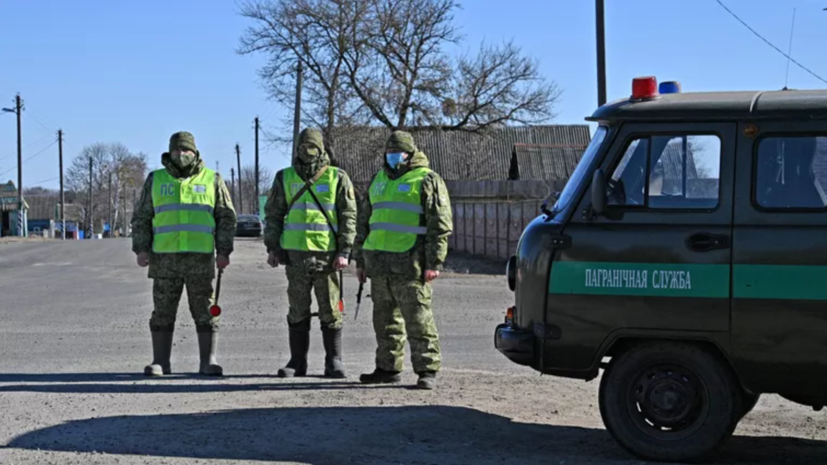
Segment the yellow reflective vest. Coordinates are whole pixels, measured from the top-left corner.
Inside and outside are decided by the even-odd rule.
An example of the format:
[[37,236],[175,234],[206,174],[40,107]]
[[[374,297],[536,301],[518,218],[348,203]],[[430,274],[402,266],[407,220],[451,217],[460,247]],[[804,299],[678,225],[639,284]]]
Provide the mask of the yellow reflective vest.
[[[283,181],[286,203],[293,203],[285,218],[283,231],[280,242],[282,248],[288,250],[320,252],[333,251],[337,249],[336,235],[331,231],[325,218],[325,213],[320,210],[310,193],[306,190],[294,203],[294,198],[306,183],[292,166],[283,170]],[[323,175],[310,187],[329,217],[333,226],[334,231],[338,232],[338,220],[336,208],[336,194],[339,177],[337,168],[329,166]]]
[[214,253],[215,219],[213,213],[216,202],[215,182],[216,176],[215,172],[203,167],[197,175],[184,179],[175,178],[165,168],[153,172],[152,199],[154,209],[153,226],[153,240],[152,247],[154,253],[181,253],[185,252],[206,253]]
[[411,170],[396,180],[391,180],[383,169],[379,172],[370,186],[369,195],[372,211],[369,222],[370,232],[364,244],[364,249],[388,252],[404,252],[409,250],[415,245],[417,235],[426,235],[427,229],[424,225],[424,212],[421,199],[422,183],[426,176],[432,171],[428,168],[422,167]]

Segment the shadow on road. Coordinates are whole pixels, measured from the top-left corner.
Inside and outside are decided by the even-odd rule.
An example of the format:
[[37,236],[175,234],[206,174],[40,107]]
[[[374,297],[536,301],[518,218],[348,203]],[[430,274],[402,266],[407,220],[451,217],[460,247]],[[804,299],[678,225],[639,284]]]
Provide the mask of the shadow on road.
[[[574,463],[629,464],[630,459],[603,430],[574,427],[518,423],[504,417],[463,407],[443,406],[408,407],[281,408],[216,411],[197,414],[181,414],[107,417],[73,421],[27,433],[12,440],[6,447],[55,451],[92,452],[120,455],[142,455],[204,459],[292,461],[317,465],[349,463],[370,464],[401,463],[478,464]],[[827,447],[821,442],[783,438],[738,437],[731,440],[713,463],[826,463]]]
[[[225,375],[219,378],[207,377],[194,373],[176,373],[162,377],[154,378],[147,377],[141,373],[110,373],[101,372],[97,373],[40,373],[36,374],[18,373],[0,373],[0,383],[72,383],[95,382],[131,382],[153,380],[172,380],[191,379],[208,380],[212,381],[234,379],[272,379],[276,378],[274,374]],[[304,379],[328,379],[318,375],[308,375]]]

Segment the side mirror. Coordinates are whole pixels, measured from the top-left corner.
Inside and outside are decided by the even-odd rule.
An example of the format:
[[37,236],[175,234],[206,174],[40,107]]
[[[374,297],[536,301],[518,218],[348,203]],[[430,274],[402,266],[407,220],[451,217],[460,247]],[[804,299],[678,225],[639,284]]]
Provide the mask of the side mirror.
[[607,195],[605,174],[603,170],[598,168],[594,173],[593,176],[591,188],[591,193],[592,211],[595,216],[602,216],[606,214],[607,210]]

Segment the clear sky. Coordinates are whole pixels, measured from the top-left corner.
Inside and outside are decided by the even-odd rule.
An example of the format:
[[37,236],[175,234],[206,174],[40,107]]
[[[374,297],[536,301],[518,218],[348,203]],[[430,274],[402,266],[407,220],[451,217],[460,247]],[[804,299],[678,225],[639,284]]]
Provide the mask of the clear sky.
[[[241,144],[244,165],[253,159],[253,118],[258,115],[269,133],[284,131],[281,119],[292,111],[267,100],[255,73],[264,62],[263,56],[240,56],[234,53],[246,24],[233,0],[151,0],[130,2],[105,0],[0,0],[0,105],[12,106],[15,93],[20,92],[27,106],[23,119],[24,161],[24,184],[58,187],[57,146],[52,146],[57,128],[64,129],[66,165],[88,144],[96,142],[121,142],[134,151],[147,152],[151,167],[157,167],[171,133],[181,129],[194,132],[201,153],[211,168],[217,160],[225,177],[235,163],[234,144]],[[628,96],[633,76],[654,75],[660,80],[680,80],[684,91],[780,89],[784,86],[787,60],[729,15],[715,0],[606,0],[608,100]],[[455,18],[466,38],[458,52],[475,50],[481,41],[498,42],[510,38],[540,60],[542,72],[564,90],[555,123],[581,123],[597,106],[594,0],[463,0]],[[721,0],[768,41],[787,51],[793,14],[796,7],[795,32],[792,47],[793,58],[827,80],[824,46],[827,42],[827,0]],[[0,114],[0,181],[17,180],[14,114]],[[826,88],[826,84],[792,64],[789,71],[789,88]],[[262,146],[261,163],[275,171],[289,163],[283,148]]]

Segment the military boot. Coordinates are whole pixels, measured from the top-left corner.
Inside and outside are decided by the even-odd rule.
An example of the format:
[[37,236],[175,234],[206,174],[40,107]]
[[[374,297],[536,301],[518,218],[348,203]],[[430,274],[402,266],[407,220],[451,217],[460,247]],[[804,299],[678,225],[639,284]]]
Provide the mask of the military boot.
[[363,374],[360,377],[360,382],[364,384],[384,384],[401,382],[401,377],[400,372],[394,371],[388,371],[378,368],[376,368],[373,373]]
[[322,327],[323,342],[326,354],[325,361],[325,367],[324,376],[332,378],[347,378],[341,358],[342,352],[342,328],[333,329],[333,328]]
[[223,370],[221,366],[217,364],[216,358],[217,346],[217,340],[218,334],[215,332],[197,332],[200,358],[200,368],[199,373],[203,375],[212,376],[223,376]]
[[307,358],[310,342],[309,333],[310,335],[310,319],[295,325],[289,324],[289,344],[291,357],[286,366],[278,370],[278,377],[286,378],[295,377],[301,377],[306,375],[308,366]]
[[418,389],[431,390],[436,389],[436,372],[431,371],[418,372],[419,378],[416,386]]
[[170,361],[173,342],[173,332],[159,332],[151,331],[153,351],[153,360],[151,364],[145,367],[144,374],[147,376],[159,376],[171,374],[171,363]]

